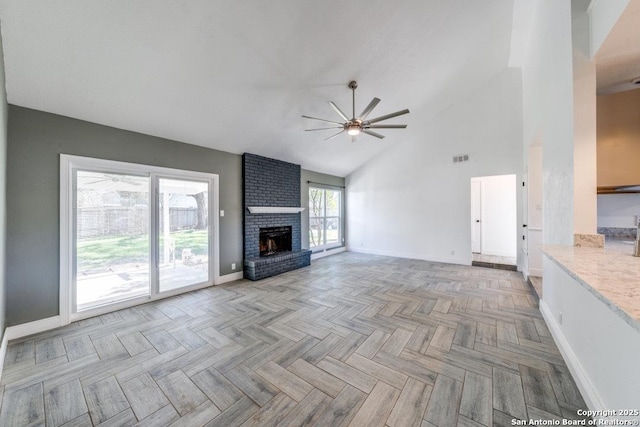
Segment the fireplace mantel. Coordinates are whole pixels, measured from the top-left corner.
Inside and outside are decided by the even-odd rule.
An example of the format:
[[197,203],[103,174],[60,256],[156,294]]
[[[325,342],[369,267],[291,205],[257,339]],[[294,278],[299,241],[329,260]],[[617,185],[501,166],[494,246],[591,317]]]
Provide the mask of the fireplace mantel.
[[251,214],[268,214],[289,213],[300,213],[306,208],[302,207],[247,207]]

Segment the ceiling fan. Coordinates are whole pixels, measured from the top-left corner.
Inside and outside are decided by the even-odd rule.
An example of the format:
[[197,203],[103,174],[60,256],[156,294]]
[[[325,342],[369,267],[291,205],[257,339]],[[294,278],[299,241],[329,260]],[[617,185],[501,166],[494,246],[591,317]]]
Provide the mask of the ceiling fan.
[[358,117],[355,116],[355,90],[358,86],[356,81],[352,81],[347,85],[352,91],[352,118],[350,119],[345,115],[335,103],[329,101],[329,104],[344,121],[343,122],[328,120],[304,115],[301,117],[331,123],[337,125],[329,127],[310,129],[304,131],[314,131],[334,129],[341,129],[339,132],[324,139],[326,141],[334,138],[345,132],[352,136],[352,142],[357,134],[364,133],[381,139],[385,137],[371,129],[404,129],[408,125],[394,124],[374,124],[388,119],[409,113],[409,109],[406,109],[385,115],[372,119],[366,120],[367,117],[380,101],[380,98],[374,98]]

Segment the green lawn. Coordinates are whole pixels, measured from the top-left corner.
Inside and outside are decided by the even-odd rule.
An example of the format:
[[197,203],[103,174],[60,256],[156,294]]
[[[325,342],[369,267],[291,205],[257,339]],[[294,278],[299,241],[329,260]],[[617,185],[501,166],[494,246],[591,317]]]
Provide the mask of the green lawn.
[[[114,265],[139,262],[148,262],[149,244],[149,238],[145,235],[131,236],[103,237],[87,239],[78,242],[77,249],[78,269],[81,270],[105,268]],[[182,250],[189,248],[194,255],[207,255],[207,230],[186,230],[170,233],[175,242],[175,254],[177,259],[181,259]],[[160,250],[162,251],[164,239],[161,235],[160,240]]]

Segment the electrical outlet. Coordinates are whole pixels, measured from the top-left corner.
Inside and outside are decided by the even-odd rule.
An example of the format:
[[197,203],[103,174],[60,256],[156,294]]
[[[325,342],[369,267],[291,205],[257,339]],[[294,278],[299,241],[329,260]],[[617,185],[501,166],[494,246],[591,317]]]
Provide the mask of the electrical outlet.
[[231,269],[234,270],[236,270],[236,263],[232,263],[231,265]]
[[557,318],[558,316],[558,321],[559,325],[562,325],[563,320],[563,316],[562,312],[559,312]]
[[224,210],[220,210],[220,217],[224,217],[225,215],[225,214]]

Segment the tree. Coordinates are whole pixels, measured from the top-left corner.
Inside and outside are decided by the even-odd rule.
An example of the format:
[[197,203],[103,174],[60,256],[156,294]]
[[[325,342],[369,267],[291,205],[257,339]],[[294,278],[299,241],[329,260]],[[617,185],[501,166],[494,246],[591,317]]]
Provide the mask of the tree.
[[189,195],[194,198],[197,204],[197,221],[195,229],[205,229],[207,226],[207,207],[206,192],[205,191],[194,194]]

